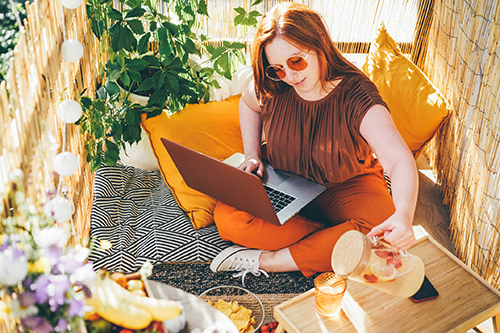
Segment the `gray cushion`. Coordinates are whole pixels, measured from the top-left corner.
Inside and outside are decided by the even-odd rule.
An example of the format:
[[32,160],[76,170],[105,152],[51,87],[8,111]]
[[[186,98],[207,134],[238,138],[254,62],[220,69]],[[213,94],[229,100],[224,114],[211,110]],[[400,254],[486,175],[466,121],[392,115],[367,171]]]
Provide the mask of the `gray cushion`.
[[[92,250],[89,259],[96,269],[105,267],[111,271],[128,273],[137,271],[147,259],[153,264],[167,262],[200,262],[209,261],[230,244],[221,239],[214,224],[199,230],[195,230],[186,214],[179,208],[170,190],[166,185],[159,171],[149,171],[127,166],[119,165],[114,167],[103,167],[96,171],[94,185],[94,198],[91,216],[91,228]],[[104,250],[101,246],[103,240],[109,241],[113,247]]]

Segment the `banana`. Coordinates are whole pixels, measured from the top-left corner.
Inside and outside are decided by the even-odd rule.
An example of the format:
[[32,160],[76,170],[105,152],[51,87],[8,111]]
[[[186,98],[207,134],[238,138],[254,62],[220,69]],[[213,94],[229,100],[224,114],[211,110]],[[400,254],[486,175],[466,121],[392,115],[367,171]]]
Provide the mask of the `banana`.
[[92,296],[85,299],[87,304],[93,306],[95,312],[108,321],[119,326],[131,329],[142,329],[148,327],[153,319],[153,317],[151,313],[130,303],[123,301],[123,295],[116,293],[111,287],[109,281],[114,282],[120,289],[121,287],[104,274],[98,273],[89,286]]
[[[145,321],[146,317],[142,315],[145,310],[151,317],[150,321],[163,321],[175,318],[180,315],[182,310],[176,302],[169,300],[163,300],[141,296],[127,290],[122,287],[109,277],[109,272],[105,271],[99,271],[93,281],[91,286],[99,286],[98,290],[106,290],[101,297],[98,293],[97,297],[92,296],[88,302],[90,306],[93,298],[99,299],[97,308],[94,306],[96,312],[100,315],[99,308],[102,312],[106,307],[99,307],[99,303],[117,306],[132,306],[129,310],[134,311],[132,315],[127,312],[123,312],[119,315],[114,316],[126,321],[125,327],[130,328],[129,323],[135,322],[136,319],[131,319],[132,316],[140,314]],[[113,321],[103,316],[102,317],[116,324],[118,324]],[[94,293],[93,289],[91,288],[92,293]]]

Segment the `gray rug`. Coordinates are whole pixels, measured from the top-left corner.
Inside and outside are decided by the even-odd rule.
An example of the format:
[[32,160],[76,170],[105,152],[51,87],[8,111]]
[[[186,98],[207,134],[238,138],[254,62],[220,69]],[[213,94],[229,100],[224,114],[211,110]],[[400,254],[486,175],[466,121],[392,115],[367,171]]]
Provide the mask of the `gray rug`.
[[274,273],[270,273],[268,278],[263,275],[255,276],[250,273],[246,275],[244,287],[241,278],[232,278],[233,272],[222,272],[214,273],[209,269],[210,262],[204,262],[202,263],[166,263],[154,266],[153,273],[149,279],[164,283],[195,295],[198,295],[207,289],[220,285],[230,285],[243,287],[256,294],[300,294],[314,287],[314,279],[316,275],[308,278],[304,277],[300,272]]

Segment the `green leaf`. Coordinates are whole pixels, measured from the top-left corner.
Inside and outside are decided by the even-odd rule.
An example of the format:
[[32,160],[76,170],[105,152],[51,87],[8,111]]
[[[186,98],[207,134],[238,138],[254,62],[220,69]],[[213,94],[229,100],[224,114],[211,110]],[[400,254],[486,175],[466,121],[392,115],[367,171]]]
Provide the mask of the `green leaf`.
[[196,47],[195,43],[189,38],[187,38],[185,44],[184,42],[184,47],[187,52],[191,54],[197,54],[199,53],[197,48]]
[[105,140],[106,144],[106,147],[107,151],[112,151],[119,152],[119,147],[113,142],[109,140]]
[[105,109],[105,107],[104,103],[100,100],[95,99],[92,103],[93,108],[98,111],[102,113],[104,113]]
[[250,5],[253,6],[254,6],[259,4],[263,2],[263,0],[256,0]]
[[103,22],[96,19],[92,19],[91,22],[91,28],[95,36],[100,40],[103,34],[105,25],[104,24]]
[[163,86],[164,82],[164,78],[163,74],[161,70],[159,70],[155,72],[152,77],[152,80],[156,89],[159,89]]
[[177,77],[177,76],[167,72],[164,76],[165,78],[165,85],[168,90],[172,93],[177,95],[179,92],[179,83]]
[[130,79],[129,75],[125,72],[123,72],[120,76],[120,80],[124,85],[127,89],[130,85]]
[[145,35],[141,37],[140,41],[139,41],[137,50],[140,55],[144,54],[148,52],[148,43],[151,35],[150,33],[146,33]]
[[156,106],[161,109],[163,109],[165,105],[167,99],[169,95],[167,90],[165,89],[160,89],[162,90],[157,90],[153,92],[153,93],[148,101],[147,106],[151,107],[152,106]]
[[153,78],[148,78],[142,81],[142,82],[136,90],[138,92],[148,91],[154,87],[154,83],[152,79]]
[[138,71],[134,70],[128,70],[127,73],[132,81],[139,83],[142,82],[142,76]]
[[122,13],[119,11],[113,8],[109,8],[108,15],[109,18],[117,21],[122,20]]
[[207,6],[207,4],[205,0],[200,0],[198,6],[198,10],[196,11],[200,14],[204,15],[209,16]]
[[246,11],[243,7],[238,7],[233,9],[235,10],[235,11],[240,14],[246,16],[247,12]]
[[90,162],[91,173],[92,172],[94,172],[101,167],[102,161],[100,156],[98,154],[97,156],[93,158]]
[[134,33],[140,35],[144,34],[144,28],[141,21],[137,19],[131,19],[133,20],[128,20],[126,21],[128,25]]
[[235,42],[229,45],[231,46],[228,46],[232,49],[243,49],[247,46],[243,43]]
[[236,26],[242,24],[244,19],[245,19],[246,16],[243,14],[239,14],[241,15],[237,15],[234,19],[234,25]]
[[133,125],[138,124],[141,122],[141,118],[140,116],[135,109],[131,108],[128,108],[124,118],[126,124],[129,126]]
[[[168,22],[163,22],[162,25],[165,28],[169,31],[171,35],[176,36],[177,36],[179,32],[179,28],[177,25],[167,21]],[[162,41],[161,37],[160,40],[161,41]],[[158,29],[159,30],[162,28]]]
[[138,59],[133,59],[129,61],[126,67],[129,69],[140,71],[146,68],[149,64],[149,62],[143,59],[137,58]]
[[142,8],[140,7],[136,7],[131,10],[125,15],[126,18],[130,18],[141,17],[145,12],[146,11]]
[[211,55],[211,60],[214,60],[221,56],[227,49],[224,47],[220,46],[216,48],[215,48],[212,53],[210,50],[208,50]]
[[89,109],[92,104],[92,100],[88,97],[84,96],[80,98],[80,103],[84,109]]
[[120,88],[119,88],[118,84],[115,83],[117,82],[109,81],[106,84],[106,89],[109,95],[112,96],[120,92]]
[[247,15],[250,17],[256,18],[257,17],[262,16],[262,14],[258,11],[254,10],[252,11]]
[[113,51],[117,52],[122,49],[134,52],[136,48],[137,42],[136,38],[135,38],[133,33],[130,29],[125,26],[122,26],[119,22],[110,28],[109,32],[111,36],[111,44]]
[[150,32],[154,32],[157,28],[157,22],[153,21],[151,21],[149,26],[149,30]]
[[106,151],[104,154],[104,163],[109,166],[114,166],[116,165],[119,158],[119,154],[115,151]]
[[116,69],[114,70],[113,70],[109,76],[110,81],[111,80],[115,80],[119,77],[121,73],[121,69]]
[[97,98],[104,100],[108,99],[107,98],[107,92],[105,87],[104,86],[100,87],[97,91]]
[[158,38],[160,42],[159,47],[159,51],[161,56],[167,57],[171,54],[173,53],[174,47],[172,36],[170,32],[167,28],[163,27],[161,27],[158,31]]
[[160,63],[157,57],[150,55],[146,55],[142,57],[142,59],[147,61],[148,62],[150,66],[156,67],[160,67]]

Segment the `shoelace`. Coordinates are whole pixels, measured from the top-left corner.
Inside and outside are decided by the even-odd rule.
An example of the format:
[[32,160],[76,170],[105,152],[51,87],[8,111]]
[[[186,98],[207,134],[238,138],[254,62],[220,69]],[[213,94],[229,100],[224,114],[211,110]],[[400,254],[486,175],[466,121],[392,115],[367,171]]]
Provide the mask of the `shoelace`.
[[269,276],[267,272],[261,269],[257,269],[257,271],[248,268],[243,270],[242,270],[233,274],[232,276],[235,278],[242,276],[242,283],[243,287],[245,287],[244,280],[247,273],[251,273],[255,276],[260,276],[262,272],[268,279]]
[[263,274],[267,277],[269,277],[268,273],[265,271],[261,269],[257,268],[253,268],[251,263],[247,260],[241,258],[237,258],[234,260],[232,260],[230,265],[229,270],[234,270],[239,271],[232,275],[234,278],[242,276],[242,285],[245,286],[244,281],[246,274],[249,273],[253,274],[255,276],[259,276]]

